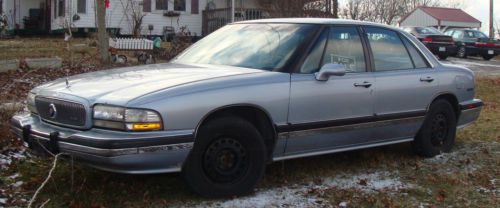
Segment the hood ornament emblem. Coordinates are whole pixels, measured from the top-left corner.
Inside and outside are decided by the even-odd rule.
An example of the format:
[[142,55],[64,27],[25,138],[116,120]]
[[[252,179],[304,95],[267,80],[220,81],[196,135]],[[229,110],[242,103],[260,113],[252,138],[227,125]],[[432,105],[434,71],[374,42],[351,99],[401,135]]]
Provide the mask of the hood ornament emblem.
[[49,117],[53,119],[55,119],[57,115],[57,111],[56,107],[52,102],[49,106],[48,113]]
[[69,88],[70,86],[69,82],[67,78],[65,78],[66,88]]

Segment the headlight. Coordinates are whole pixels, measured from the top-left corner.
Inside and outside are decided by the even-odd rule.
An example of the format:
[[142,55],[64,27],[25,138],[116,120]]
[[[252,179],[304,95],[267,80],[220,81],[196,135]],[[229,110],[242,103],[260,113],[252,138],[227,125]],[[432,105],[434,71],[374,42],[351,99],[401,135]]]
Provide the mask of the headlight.
[[95,105],[94,108],[94,126],[98,127],[114,129],[133,131],[144,131],[161,130],[162,128],[160,115],[154,111],[145,109],[129,109],[121,107],[112,106],[104,105]]
[[38,113],[35,105],[35,97],[37,95],[31,92],[29,94],[28,92],[27,101],[27,107],[30,112],[38,114],[36,113]]

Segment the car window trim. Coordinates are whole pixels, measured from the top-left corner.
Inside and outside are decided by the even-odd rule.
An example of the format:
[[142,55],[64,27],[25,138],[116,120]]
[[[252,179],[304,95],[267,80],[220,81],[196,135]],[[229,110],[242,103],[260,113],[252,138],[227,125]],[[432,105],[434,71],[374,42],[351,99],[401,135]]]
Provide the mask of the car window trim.
[[435,67],[433,63],[431,62],[427,56],[422,50],[411,38],[406,36],[406,35],[402,33],[398,33],[401,35],[408,40],[408,41],[417,51],[422,58],[423,56],[424,61],[426,62],[427,68],[432,69],[436,68]]
[[366,32],[363,26],[358,25],[357,27],[362,39],[363,48],[365,55],[365,59],[366,71],[369,72],[373,72],[375,71],[375,67],[373,59],[374,59],[373,56],[371,48],[369,44],[368,37]]
[[[382,27],[369,25],[365,25],[361,26],[365,33],[366,39],[368,43],[368,48],[370,51],[370,55],[372,58],[371,62],[373,67],[373,72],[377,72],[375,68],[373,56],[373,52],[371,49],[371,44],[370,46],[365,27],[366,28],[376,28],[388,30],[396,32],[396,34],[400,35],[406,38],[414,48],[416,48],[418,53],[424,58],[424,60],[427,64],[427,68],[432,69],[436,68],[435,67],[434,65],[425,54],[420,47],[418,47],[414,40],[413,40],[403,33],[402,33],[395,29]],[[386,70],[388,71],[392,71],[409,70],[407,69],[400,69],[396,70]],[[403,44],[405,43],[402,40]],[[377,71],[380,72],[382,71]]]
[[[425,56],[421,53],[420,52],[415,45],[413,45],[411,41],[406,37],[402,35],[404,34],[399,34],[400,38],[405,46],[407,50],[408,54],[409,54],[414,66],[414,69],[424,69],[431,68],[429,63],[428,60],[426,60]],[[426,66],[424,67],[417,67],[413,56],[411,54],[408,47],[413,47],[422,60],[425,62]],[[406,42],[404,41],[405,39],[406,41]],[[409,44],[411,45],[406,45]],[[406,43],[407,42],[409,43]]]
[[[297,54],[294,54],[284,68],[286,70],[282,70],[279,72],[284,72],[292,74],[295,73],[301,74],[300,70],[305,61],[305,60],[311,52],[316,43],[316,41],[321,35],[325,28],[326,28],[324,24],[310,24],[313,25],[317,25],[317,27],[314,32],[315,34],[307,40],[305,40],[303,44],[294,52]],[[306,51],[306,53],[299,53],[302,51]]]
[[[376,66],[375,68],[374,57],[372,61],[373,67],[373,72],[384,72],[395,71],[410,70],[415,69],[415,66],[411,57],[404,43],[399,36],[400,32],[397,31],[392,29],[380,27],[374,26],[363,26],[364,28],[372,28],[384,30],[395,32],[402,44],[405,48],[409,57],[412,62],[413,68],[409,69],[397,69],[389,70],[377,71]],[[373,58],[373,52],[371,49],[371,44],[368,38],[368,36],[366,30],[365,29],[366,38],[369,47],[372,55]]]
[[[362,43],[366,40],[363,40],[364,38],[363,32],[360,25],[352,24],[323,24],[323,26],[319,29],[315,35],[314,39],[315,41],[309,41],[311,42],[308,47],[305,54],[300,57],[300,61],[297,61],[294,70],[289,71],[290,73],[299,74],[307,74],[305,73],[301,73],[300,70],[305,61],[305,60],[311,52],[316,43],[316,40],[321,36],[324,30],[328,30],[327,39],[329,38],[330,32],[330,28],[333,27],[351,27],[355,28],[358,33],[359,36],[362,44],[365,62],[365,71],[361,72],[347,72],[346,75],[349,74],[353,74],[371,72],[371,63],[369,66],[369,61],[371,60],[366,58],[369,56],[368,52],[368,48],[366,47],[366,43]],[[328,43],[328,41],[327,41],[324,46],[322,56],[319,63],[320,69]]]
[[[365,65],[365,69],[364,71],[348,72],[346,70],[346,75],[349,74],[356,74],[370,72],[368,65],[367,58],[367,52],[365,46],[365,45],[363,42],[363,35],[362,31],[359,30],[359,25],[352,25],[348,24],[350,25],[328,25],[327,29],[329,30],[328,33],[328,37],[327,37],[329,40],[331,29],[335,27],[342,27],[346,28],[351,27],[355,29],[360,39],[362,48],[363,48],[363,53]],[[323,61],[324,55],[325,55],[326,49],[328,46],[328,40],[327,42],[324,49],[322,58],[321,59],[320,66]]]
[[407,44],[405,44],[405,42],[401,36],[401,34],[397,33],[396,33],[398,37],[403,45],[412,63],[413,67],[412,69],[406,69],[409,70],[416,69],[416,65],[412,55],[411,54],[408,48]]

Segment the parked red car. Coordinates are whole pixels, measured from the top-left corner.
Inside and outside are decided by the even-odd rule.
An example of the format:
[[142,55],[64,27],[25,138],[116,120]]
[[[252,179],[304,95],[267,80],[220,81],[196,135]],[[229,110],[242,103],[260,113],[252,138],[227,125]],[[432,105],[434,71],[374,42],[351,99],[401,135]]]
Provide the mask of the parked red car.
[[434,28],[430,27],[405,27],[402,29],[413,35],[419,39],[432,53],[438,56],[441,60],[445,60],[448,56],[456,54],[457,48],[452,37],[448,35],[443,34],[438,30]]

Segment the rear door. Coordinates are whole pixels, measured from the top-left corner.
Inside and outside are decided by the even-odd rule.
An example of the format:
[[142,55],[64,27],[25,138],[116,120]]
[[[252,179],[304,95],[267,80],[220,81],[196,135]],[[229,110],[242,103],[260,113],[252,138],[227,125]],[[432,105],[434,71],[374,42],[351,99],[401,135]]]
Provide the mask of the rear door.
[[418,130],[425,114],[428,106],[437,92],[438,81],[434,69],[432,69],[429,63],[411,41],[397,31],[383,28],[373,27],[365,27],[366,35],[372,53],[374,74],[376,84],[374,100],[374,111],[378,121],[387,121],[388,128],[379,128],[374,133],[374,137],[380,140],[413,137]]
[[[305,60],[299,72],[291,74],[291,84],[289,118],[289,137],[286,148],[286,154],[290,155],[331,149],[354,144],[364,143],[370,139],[370,132],[358,129],[341,127],[369,118],[373,116],[373,100],[374,78],[367,70],[364,43],[356,26],[331,26],[323,31],[312,50]],[[326,81],[316,81],[315,74],[323,65],[329,63],[343,64],[348,72],[343,76],[332,76]]]

